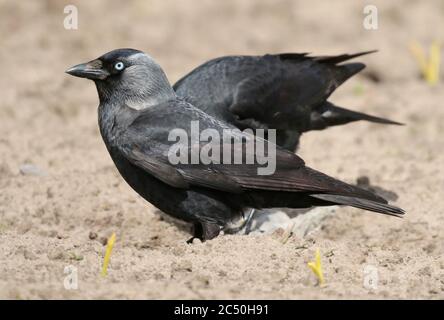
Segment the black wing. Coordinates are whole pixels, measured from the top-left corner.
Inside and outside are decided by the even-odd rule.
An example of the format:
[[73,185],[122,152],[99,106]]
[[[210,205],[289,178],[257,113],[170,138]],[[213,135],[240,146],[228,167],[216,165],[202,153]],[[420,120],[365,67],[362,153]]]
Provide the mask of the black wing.
[[311,109],[322,104],[335,89],[347,79],[364,68],[364,64],[358,63],[339,65],[336,64],[370,52],[365,52],[352,55],[343,55],[327,57],[312,57],[305,54],[285,54],[258,56],[232,56],[215,59],[203,64],[181,79],[173,87],[179,95],[188,99],[192,104],[210,114],[223,118],[226,122],[230,116],[220,109],[228,108],[234,118],[230,122],[238,120],[262,123],[262,127],[280,129],[295,129],[301,132],[309,129]]
[[[221,150],[221,159],[225,150],[231,150],[231,155],[238,154],[243,154],[241,159],[254,159],[250,165],[244,161],[240,164],[209,164],[200,158],[197,164],[172,163],[168,156],[174,145],[175,141],[168,141],[168,133],[171,128],[177,127],[182,128],[189,134],[189,122],[198,120],[202,128],[211,128],[219,132],[232,128],[212,118],[201,111],[186,103],[180,102],[173,102],[169,105],[154,107],[141,113],[125,131],[118,138],[120,151],[128,160],[160,180],[174,187],[183,188],[200,187],[235,193],[257,190],[312,193],[313,194],[330,194],[362,198],[386,204],[385,200],[369,192],[342,182],[307,167],[302,159],[293,153],[276,146],[275,171],[270,175],[259,175],[259,169],[264,167],[254,154],[254,148],[248,148],[248,143],[264,143],[267,151],[270,143],[259,138],[236,130],[232,131],[236,139],[199,143],[199,148],[209,144],[215,149]],[[186,149],[187,159],[191,159],[191,152],[195,146],[191,140],[187,140]]]

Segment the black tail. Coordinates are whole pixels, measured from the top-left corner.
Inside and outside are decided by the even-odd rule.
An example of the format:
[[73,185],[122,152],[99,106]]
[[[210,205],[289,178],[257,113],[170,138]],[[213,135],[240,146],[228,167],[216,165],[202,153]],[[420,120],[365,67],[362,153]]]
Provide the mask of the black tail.
[[358,62],[354,63],[338,64],[343,62],[357,57],[376,52],[375,50],[371,51],[361,52],[354,54],[345,54],[334,56],[326,56],[313,58],[318,62],[327,66],[333,72],[335,81],[329,92],[326,94],[330,95],[333,91],[347,80],[365,68],[366,66],[365,64]]
[[373,50],[369,51],[366,51],[353,54],[343,54],[335,56],[323,56],[315,57],[314,59],[322,63],[335,64],[337,64],[357,57],[377,52],[377,50]]
[[397,216],[403,215],[404,211],[400,208],[388,204],[388,201],[384,198],[374,193],[338,180],[316,171],[307,167],[306,166],[306,171],[316,175],[320,180],[321,178],[326,187],[324,192],[314,192],[309,195],[312,198],[318,199],[326,202],[325,205],[330,205],[334,204],[339,205],[345,205],[384,214],[388,215]]
[[382,124],[399,125],[404,125],[398,122],[383,118],[370,115],[363,113],[353,111],[333,105],[332,103],[326,102],[320,107],[313,111],[310,124],[310,130],[321,130],[331,126],[346,124],[351,122],[364,120],[370,122]]
[[339,64],[343,62],[357,57],[376,52],[375,50],[351,54],[343,54],[335,56],[311,56],[306,53],[299,54],[295,53],[289,53],[279,54],[278,57],[282,60],[288,60],[298,62],[309,60],[316,62],[319,67],[323,67],[322,75],[331,80],[330,81],[329,89],[325,92],[326,98],[338,87],[348,79],[365,68],[365,64],[359,62],[355,63]]
[[362,198],[330,194],[313,194],[309,196],[326,201],[330,203],[350,206],[362,209],[384,214],[399,217],[405,213],[401,208],[384,203],[374,201]]
[[307,208],[313,206],[347,205],[366,210],[394,216],[399,216],[404,214],[404,210],[388,204],[388,201],[382,197],[370,191],[346,183],[308,167],[300,166],[294,169],[279,167],[273,175],[271,179],[266,178],[261,181],[261,178],[257,178],[254,186],[250,183],[248,187],[252,191],[246,199],[252,202],[246,207],[257,208]]
[[366,66],[365,64],[357,62],[358,63],[348,63],[343,65],[335,66],[333,67],[333,71],[335,74],[335,78],[336,82],[335,87],[337,88],[347,80],[365,68]]

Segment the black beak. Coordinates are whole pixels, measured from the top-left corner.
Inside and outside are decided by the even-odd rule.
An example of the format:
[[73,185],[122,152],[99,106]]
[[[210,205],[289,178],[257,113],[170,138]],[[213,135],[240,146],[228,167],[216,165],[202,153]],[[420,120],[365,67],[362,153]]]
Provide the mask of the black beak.
[[97,59],[86,63],[76,65],[72,67],[65,71],[67,73],[73,76],[95,80],[104,80],[111,74],[107,71],[102,68],[102,61]]

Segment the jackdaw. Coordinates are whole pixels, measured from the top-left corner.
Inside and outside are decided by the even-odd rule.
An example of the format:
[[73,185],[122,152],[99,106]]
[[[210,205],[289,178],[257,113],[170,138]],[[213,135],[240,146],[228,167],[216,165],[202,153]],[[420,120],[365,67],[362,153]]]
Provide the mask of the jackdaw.
[[[233,126],[216,119],[176,95],[160,66],[148,54],[132,49],[118,49],[105,54],[95,60],[74,66],[65,72],[69,74],[93,80],[96,85],[100,102],[98,110],[100,132],[113,161],[124,179],[142,197],[167,214],[194,224],[194,237],[205,240],[218,236],[221,230],[226,230],[245,221],[244,217],[255,208],[288,207],[293,208],[304,208],[315,206],[346,205],[390,215],[398,216],[404,213],[402,209],[389,205],[386,200],[372,193],[340,181],[305,166],[304,161],[293,153],[279,147],[275,149],[275,169],[273,174],[262,175],[258,174],[261,164],[256,160],[252,163],[204,163],[200,158],[197,164],[184,162],[175,163],[171,161],[171,151],[178,141],[169,139],[171,132],[177,130],[186,134],[185,142],[187,159],[193,158],[196,144],[190,136],[193,124],[197,122],[202,130],[210,129],[222,136],[225,130],[231,131],[235,139],[215,141],[212,146],[219,144],[224,151],[229,148],[235,153],[242,153],[243,159],[250,157],[252,150],[245,147],[248,142],[269,144],[256,136],[240,131]],[[198,141],[198,147],[205,147],[209,142]]]
[[394,121],[349,110],[336,106],[327,100],[336,88],[365,67],[363,63],[353,63],[339,64],[345,61],[374,51],[332,56],[313,57],[306,54],[291,53],[259,56],[227,56],[214,59],[201,65],[175,83],[173,87],[177,95],[209,114],[241,129],[252,128],[277,129],[277,144],[291,151],[296,151],[301,134],[313,130],[320,130],[333,126],[361,120],[385,124],[401,124]]

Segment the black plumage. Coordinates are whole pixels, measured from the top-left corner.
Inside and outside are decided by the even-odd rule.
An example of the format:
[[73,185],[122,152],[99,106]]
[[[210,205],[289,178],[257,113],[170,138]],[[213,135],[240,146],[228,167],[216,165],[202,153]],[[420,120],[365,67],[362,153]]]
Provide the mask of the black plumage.
[[[200,130],[211,129],[223,135],[223,131],[235,129],[233,125],[217,120],[176,95],[159,65],[147,55],[139,51],[130,49],[118,49],[90,62],[78,65],[68,70],[69,74],[94,80],[99,94],[99,128],[106,146],[119,172],[129,185],[144,198],[167,214],[195,224],[195,236],[204,240],[216,237],[222,229],[229,229],[243,219],[243,214],[254,208],[284,207],[299,208],[342,204],[391,215],[401,215],[404,211],[388,204],[386,200],[372,193],[337,180],[307,167],[302,159],[293,153],[278,147],[276,151],[276,171],[270,175],[258,175],[257,170],[261,165],[256,161],[251,164],[203,164],[201,160],[196,164],[172,164],[168,156],[174,142],[167,138],[173,129],[183,129],[191,137],[191,121],[199,121]],[[246,158],[249,151],[245,146],[246,141],[267,142],[237,130],[232,133],[241,139],[211,143],[218,144],[228,144],[236,152],[242,152]],[[192,153],[192,141],[187,140],[187,152]]]
[[175,83],[173,87],[178,95],[205,112],[241,129],[249,128],[277,129],[277,144],[291,151],[295,151],[302,133],[313,130],[320,130],[333,126],[361,120],[385,124],[401,124],[390,120],[353,111],[338,107],[327,100],[336,88],[365,67],[362,63],[341,63],[353,58],[373,52],[369,51],[350,55],[346,54],[336,56],[312,57],[305,54],[292,53],[260,56],[229,56],[213,59],[201,65]]

